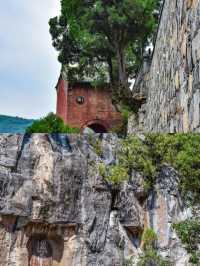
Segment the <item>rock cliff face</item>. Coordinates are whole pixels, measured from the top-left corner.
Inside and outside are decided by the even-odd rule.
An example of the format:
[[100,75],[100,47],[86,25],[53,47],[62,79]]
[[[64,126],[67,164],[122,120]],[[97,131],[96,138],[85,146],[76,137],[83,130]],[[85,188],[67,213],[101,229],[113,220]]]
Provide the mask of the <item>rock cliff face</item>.
[[[0,135],[0,266],[113,266],[124,266],[127,260],[131,255],[136,264],[142,246],[141,235],[145,228],[151,226],[158,235],[158,249],[163,256],[171,260],[173,265],[181,266],[188,265],[188,256],[177,237],[171,226],[173,222],[180,221],[188,215],[182,204],[178,189],[178,174],[167,165],[162,168],[154,191],[147,195],[143,187],[143,176],[137,172],[132,172],[129,179],[117,187],[104,180],[99,172],[99,165],[102,161],[107,165],[115,163],[117,159],[116,149],[119,144],[117,137],[113,135],[98,135],[90,136],[34,134],[30,135]],[[96,143],[98,143],[100,152],[96,153]]]
[[[165,0],[153,56],[149,73],[145,73],[139,84],[137,81],[135,91],[141,91],[148,90],[147,103],[140,108],[139,116],[139,129],[145,132],[153,131],[156,132],[187,132],[191,131],[200,132],[200,0]],[[132,133],[135,131],[134,121],[130,121],[129,132]]]

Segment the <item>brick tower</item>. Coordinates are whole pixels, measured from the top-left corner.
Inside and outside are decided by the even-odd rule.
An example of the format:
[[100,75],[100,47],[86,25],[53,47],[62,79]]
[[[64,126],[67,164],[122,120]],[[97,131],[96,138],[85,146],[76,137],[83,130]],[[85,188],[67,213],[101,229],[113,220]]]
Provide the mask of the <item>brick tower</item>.
[[111,129],[115,127],[120,126],[122,122],[122,118],[120,112],[118,112],[112,102],[111,98],[111,94],[108,89],[104,88],[99,88],[97,89],[91,86],[91,84],[87,82],[82,82],[70,84],[60,75],[56,88],[57,92],[57,115],[63,119],[65,123],[73,127],[78,127],[82,131],[86,128],[91,128],[94,132],[101,133],[107,132]]

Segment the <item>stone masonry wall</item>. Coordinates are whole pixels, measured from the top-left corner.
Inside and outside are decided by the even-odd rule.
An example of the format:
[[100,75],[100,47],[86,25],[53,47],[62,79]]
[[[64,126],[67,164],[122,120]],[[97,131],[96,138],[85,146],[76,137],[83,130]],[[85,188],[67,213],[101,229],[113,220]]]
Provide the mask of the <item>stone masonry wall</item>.
[[[153,56],[149,73],[147,78],[145,78],[148,91],[148,95],[146,103],[139,111],[139,124],[143,131],[164,132],[200,132],[200,0],[165,0],[164,6],[159,28]],[[128,133],[133,133],[134,129],[130,125]]]

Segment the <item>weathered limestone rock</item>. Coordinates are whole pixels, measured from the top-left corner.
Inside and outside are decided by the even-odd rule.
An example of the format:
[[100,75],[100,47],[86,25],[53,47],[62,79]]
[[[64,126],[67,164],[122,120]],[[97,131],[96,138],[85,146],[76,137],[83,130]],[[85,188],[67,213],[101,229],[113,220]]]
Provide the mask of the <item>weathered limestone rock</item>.
[[179,180],[177,172],[172,168],[166,165],[162,168],[156,183],[155,189],[149,196],[146,207],[146,211],[147,223],[148,227],[152,227],[155,231],[159,237],[158,240],[158,248],[163,256],[172,261],[174,266],[189,265],[189,257],[186,251],[182,246],[180,241],[176,235],[175,231],[172,228],[173,223],[177,223],[182,221],[189,217],[190,217],[190,212],[185,209],[178,189],[178,180]]
[[[66,266],[79,265],[122,265],[124,257],[124,240],[126,232],[120,222],[118,211],[113,225],[112,210],[114,203],[112,188],[99,174],[98,165],[102,160],[107,164],[112,164],[116,159],[115,149],[118,141],[116,137],[111,135],[106,135],[99,139],[100,136],[77,136],[38,134],[30,135],[1,135],[0,142],[0,212],[1,216],[0,265],[5,266],[16,266],[29,265],[33,266],[60,265]],[[142,220],[138,207],[134,206],[129,202],[129,209],[133,208],[133,214],[128,216],[137,228],[142,228]],[[96,154],[94,142],[101,146],[102,151],[101,158]],[[125,220],[127,212],[121,201],[121,207],[125,212],[123,216]],[[125,233],[122,236],[120,230]],[[114,258],[109,254],[115,254]],[[127,202],[128,198],[122,200]]]
[[182,132],[200,132],[200,67],[200,1],[196,0],[165,0],[154,51],[149,72],[144,74],[143,77],[139,74],[133,91],[138,92],[138,89],[142,93],[146,90],[146,102],[139,111],[139,126],[136,127],[130,119],[129,126],[129,133],[134,134],[138,127],[145,132]]
[[155,192],[148,196],[143,187],[144,179],[141,173],[133,171],[130,179],[117,186],[113,186],[100,175],[99,164],[104,162],[107,166],[117,162],[117,149],[120,142],[115,135],[93,135],[93,136],[33,134],[34,135],[0,135],[0,266],[109,266],[123,266],[125,259],[133,256],[136,260],[141,251],[141,234],[146,226],[152,226],[158,234],[160,252],[174,261],[175,265],[187,265],[188,258],[177,237],[171,230],[171,222],[178,221],[184,212],[179,193],[177,189],[178,176],[174,170],[167,166],[162,169]]

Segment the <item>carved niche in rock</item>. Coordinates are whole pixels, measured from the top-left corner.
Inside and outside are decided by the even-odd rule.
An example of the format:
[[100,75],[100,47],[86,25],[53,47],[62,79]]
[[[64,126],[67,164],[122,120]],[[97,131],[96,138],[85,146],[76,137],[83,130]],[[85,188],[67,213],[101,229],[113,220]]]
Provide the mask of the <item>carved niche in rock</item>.
[[27,244],[27,246],[29,254],[29,266],[52,266],[53,264],[53,253],[52,248],[50,243],[47,239],[45,235],[37,235],[30,238]]

